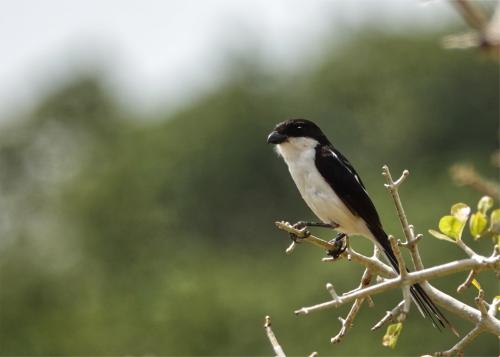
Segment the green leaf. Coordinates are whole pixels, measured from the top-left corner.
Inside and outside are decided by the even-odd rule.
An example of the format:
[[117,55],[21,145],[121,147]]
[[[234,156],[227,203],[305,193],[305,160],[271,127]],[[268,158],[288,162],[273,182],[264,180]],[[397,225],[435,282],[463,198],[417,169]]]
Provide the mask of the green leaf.
[[428,232],[435,237],[442,240],[448,241],[453,243],[457,242],[455,240],[437,231],[430,229],[429,228]]
[[477,208],[480,213],[486,214],[489,209],[493,207],[493,203],[494,203],[493,199],[489,196],[484,196],[479,200]]
[[455,216],[443,216],[439,222],[439,230],[445,235],[456,240],[461,239],[462,232],[466,222],[466,220],[459,219]]
[[463,203],[455,203],[451,208],[451,212],[452,216],[453,216],[461,221],[466,221],[471,211],[470,207],[467,205]]
[[496,209],[491,213],[490,218],[490,230],[495,234],[500,234],[500,209]]
[[473,284],[471,285],[474,285],[479,292],[481,290],[481,286],[477,280],[475,279],[473,279],[471,283]]
[[469,223],[470,232],[474,239],[478,239],[486,229],[488,224],[486,216],[483,212],[479,211],[471,215],[471,217]]
[[399,322],[399,323],[389,325],[387,329],[386,333],[383,337],[383,341],[382,342],[383,346],[389,347],[393,349],[395,348],[403,327],[403,323]]

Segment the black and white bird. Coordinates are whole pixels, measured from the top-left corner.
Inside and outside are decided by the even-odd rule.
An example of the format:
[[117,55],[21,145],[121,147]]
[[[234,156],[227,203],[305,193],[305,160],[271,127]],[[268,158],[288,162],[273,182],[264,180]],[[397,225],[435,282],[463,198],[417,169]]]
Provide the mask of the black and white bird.
[[[267,142],[276,145],[277,152],[282,156],[288,167],[290,173],[303,199],[316,216],[325,224],[329,225],[346,235],[360,235],[369,239],[379,247],[395,270],[399,273],[399,267],[387,235],[383,229],[379,216],[372,201],[369,196],[361,179],[351,164],[331,143],[318,126],[309,120],[301,119],[291,119],[278,124],[268,137]],[[430,317],[436,327],[451,327],[448,320],[419,285],[415,283],[410,290],[413,298],[422,314]]]

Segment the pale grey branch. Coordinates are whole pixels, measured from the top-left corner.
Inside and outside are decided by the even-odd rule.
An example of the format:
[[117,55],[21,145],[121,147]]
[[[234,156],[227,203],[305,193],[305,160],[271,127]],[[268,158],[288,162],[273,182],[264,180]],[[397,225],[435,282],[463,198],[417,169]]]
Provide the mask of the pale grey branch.
[[[331,338],[331,343],[339,343],[348,332],[352,325],[354,320],[362,305],[365,300],[370,297],[365,297],[356,299],[351,308],[348,314],[345,319],[339,317],[339,321],[341,322],[341,328],[338,334]],[[358,290],[363,288],[369,285],[371,281],[372,276],[370,271],[367,267],[364,272],[362,276],[360,284]],[[374,254],[378,254],[375,251]]]
[[466,346],[473,342],[481,333],[488,330],[486,326],[490,320],[494,319],[499,302],[500,304],[500,299],[495,298],[489,306],[484,299],[484,291],[481,289],[475,299],[475,302],[480,312],[480,318],[472,330],[465,335],[461,340],[450,349],[446,351],[442,352],[437,352],[434,356],[442,357],[455,356],[455,355],[459,356],[463,355],[463,352]]
[[374,331],[378,329],[388,322],[397,320],[398,316],[400,316],[402,310],[406,300],[402,300],[396,307],[391,310],[386,312],[385,316],[370,329]]
[[[399,288],[403,290],[403,300],[372,327],[374,331],[390,321],[403,321],[409,309],[411,300],[409,292],[410,286],[419,283],[432,300],[439,306],[461,318],[474,323],[475,327],[454,346],[449,350],[438,354],[444,356],[459,353],[482,332],[488,332],[500,336],[500,321],[496,317],[496,312],[500,303],[500,299],[494,300],[490,305],[484,301],[484,292],[480,293],[476,300],[477,309],[462,302],[432,286],[428,281],[438,278],[465,271],[469,272],[467,279],[457,290],[461,291],[471,284],[475,276],[486,269],[500,272],[500,256],[496,250],[490,257],[481,256],[475,252],[462,241],[456,243],[470,258],[454,261],[425,269],[417,246],[423,236],[415,233],[414,228],[408,221],[398,191],[399,187],[410,174],[406,171],[394,182],[388,167],[384,165],[383,174],[386,179],[385,185],[393,199],[400,222],[406,239],[402,242],[396,240],[393,236],[389,236],[389,240],[399,265],[401,272],[398,276],[391,267],[380,260],[376,248],[372,257],[365,256],[357,252],[348,244],[345,252],[341,254],[339,258],[327,257],[323,261],[334,262],[346,258],[365,267],[364,279],[369,275],[370,280],[363,279],[359,287],[349,292],[339,295],[335,290],[332,284],[327,284],[327,289],[330,293],[331,300],[294,311],[298,316],[321,310],[337,307],[352,302],[354,302],[346,318],[339,318],[342,325],[338,334],[330,340],[334,343],[340,342],[349,330],[365,299],[372,303],[371,296],[382,293],[391,289]],[[276,226],[280,229],[295,235],[303,241],[315,245],[329,252],[336,248],[333,244],[312,235],[305,229],[298,229],[286,222],[276,222]],[[410,252],[415,271],[408,272],[399,246],[406,247]],[[369,286],[372,274],[377,276],[377,284]],[[295,242],[287,251],[296,247]]]
[[[402,281],[400,277],[389,279],[382,282],[348,294],[341,295],[335,300],[329,301],[309,307],[304,307],[294,312],[299,315],[306,314],[311,312],[340,306],[344,304],[352,301],[356,298],[379,294],[385,291],[396,288],[401,288],[402,284],[407,284],[411,285],[433,279],[450,275],[459,272],[473,269],[480,270],[491,270],[500,268],[500,257],[481,257],[484,259],[471,258],[455,261],[418,271],[408,273],[406,280]],[[500,331],[500,322],[499,324],[499,333]]]
[[264,327],[268,338],[277,357],[286,357],[286,356],[275,335],[271,327],[271,320],[270,316],[266,316],[265,321]]
[[462,284],[458,286],[457,291],[459,293],[461,293],[467,289],[472,283],[476,275],[476,272],[473,270],[471,270],[468,275],[466,279]]

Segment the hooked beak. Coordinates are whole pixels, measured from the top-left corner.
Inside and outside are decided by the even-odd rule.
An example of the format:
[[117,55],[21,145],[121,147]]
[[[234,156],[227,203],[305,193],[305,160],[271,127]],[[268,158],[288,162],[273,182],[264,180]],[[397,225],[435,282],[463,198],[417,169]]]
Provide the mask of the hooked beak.
[[274,144],[278,144],[282,143],[287,140],[288,137],[285,135],[281,134],[276,131],[274,131],[270,133],[267,139],[267,143]]

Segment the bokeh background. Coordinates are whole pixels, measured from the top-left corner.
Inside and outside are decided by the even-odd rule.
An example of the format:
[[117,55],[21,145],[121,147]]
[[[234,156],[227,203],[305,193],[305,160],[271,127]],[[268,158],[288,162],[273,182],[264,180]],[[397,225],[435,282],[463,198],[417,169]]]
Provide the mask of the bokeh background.
[[[481,194],[452,184],[447,169],[455,162],[472,162],[485,176],[496,177],[489,158],[497,146],[499,107],[499,64],[475,51],[449,51],[439,45],[443,35],[467,28],[449,3],[409,1],[271,1],[233,2],[214,1],[116,2],[21,1],[1,4],[0,18],[2,55],[0,126],[0,355],[272,355],[262,327],[264,315],[272,315],[274,329],[287,354],[304,356],[315,350],[322,355],[416,355],[450,348],[457,340],[450,332],[438,332],[414,310],[406,323],[395,352],[380,345],[384,331],[370,332],[370,327],[401,298],[398,291],[374,297],[375,308],[363,307],[351,332],[339,346],[328,343],[340,326],[336,316],[347,314],[347,307],[296,318],[293,309],[327,300],[324,284],[332,281],[339,292],[357,287],[362,268],[344,261],[331,265],[320,262],[324,252],[309,246],[299,247],[291,257],[284,254],[289,239],[273,227],[273,221],[314,218],[300,198],[283,163],[264,140],[276,123],[290,117],[305,117],[316,121],[359,171],[378,208],[387,231],[402,236],[395,210],[383,185],[381,165],[389,164],[395,176],[407,167],[412,174],[400,191],[410,219],[420,233],[432,228],[453,203],[461,201],[474,206]],[[427,266],[463,257],[462,251],[427,234],[420,247]],[[498,343],[494,336],[483,335],[467,351],[474,355],[498,355]],[[465,275],[436,280],[435,285],[452,294]],[[495,277],[485,274],[479,279],[491,299],[497,292]],[[364,239],[352,239],[353,247],[368,253],[371,247]],[[490,242],[470,242],[474,248],[487,253]],[[449,316],[463,334],[472,326]],[[461,298],[472,304],[475,293],[472,287]],[[316,231],[321,236],[328,239],[333,233]]]

